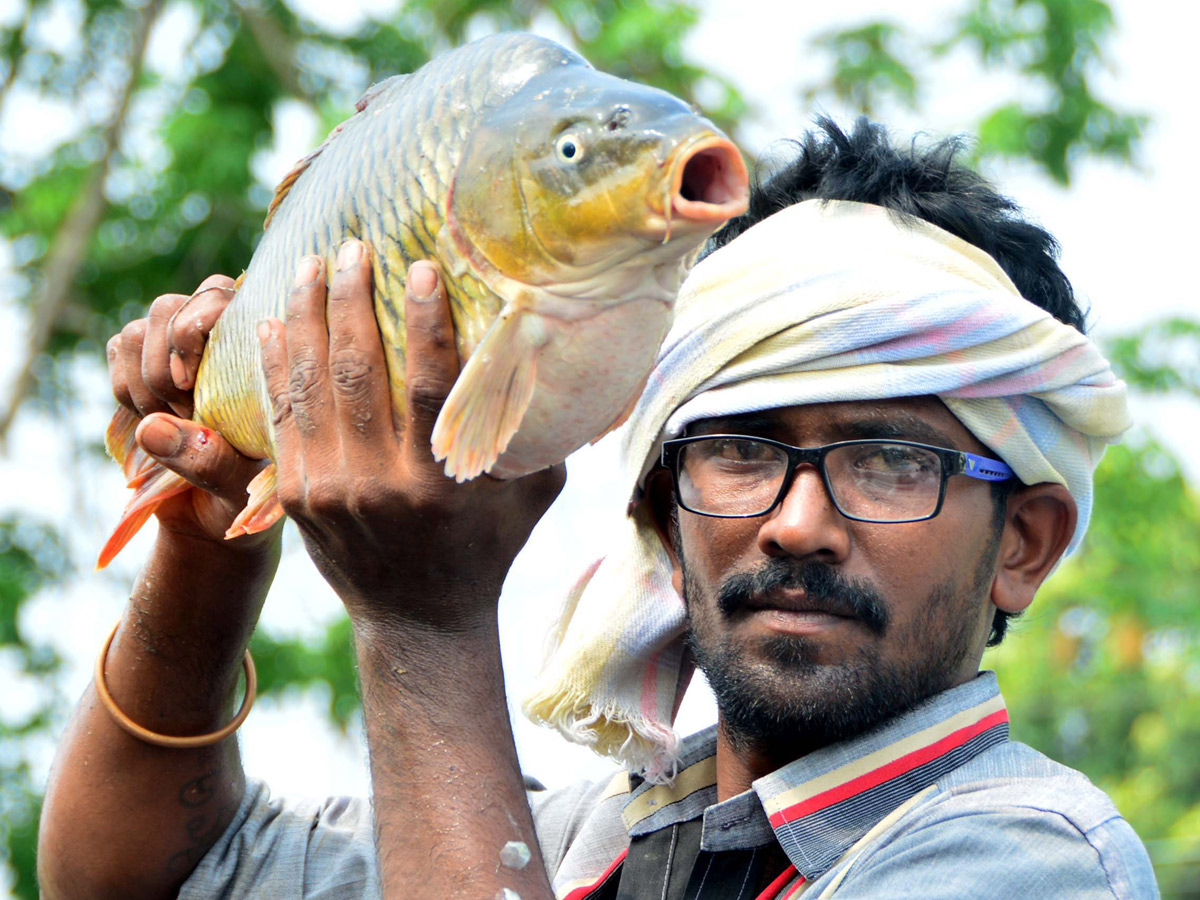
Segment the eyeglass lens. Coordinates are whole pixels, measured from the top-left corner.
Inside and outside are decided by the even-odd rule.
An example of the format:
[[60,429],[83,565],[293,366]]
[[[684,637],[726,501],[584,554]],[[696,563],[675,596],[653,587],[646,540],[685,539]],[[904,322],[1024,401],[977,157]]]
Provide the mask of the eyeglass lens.
[[[942,481],[942,464],[939,455],[923,448],[885,442],[854,443],[829,449],[824,458],[825,475],[836,506],[846,515],[873,521],[900,521],[928,516],[936,510]],[[720,437],[686,444],[681,449],[678,462],[680,497],[686,507],[701,513],[731,516],[748,516],[766,513],[777,500],[788,471],[788,453],[781,447],[747,438]]]

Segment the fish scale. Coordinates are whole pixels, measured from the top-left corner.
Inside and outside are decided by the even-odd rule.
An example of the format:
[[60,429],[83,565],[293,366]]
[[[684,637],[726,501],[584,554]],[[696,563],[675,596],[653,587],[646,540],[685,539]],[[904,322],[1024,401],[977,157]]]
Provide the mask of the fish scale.
[[[397,76],[369,89],[352,115],[284,179],[268,214],[266,230],[229,306],[210,333],[194,387],[194,417],[248,456],[273,460],[249,486],[250,499],[226,537],[262,530],[283,515],[274,491],[275,442],[256,329],[263,319],[284,317],[296,265],[304,256],[319,255],[331,267],[343,241],[358,238],[370,247],[375,312],[386,358],[393,412],[403,422],[405,358],[404,283],[412,262],[430,258],[442,267],[462,370],[434,426],[432,450],[450,476],[463,480],[485,472],[508,479],[561,462],[569,453],[618,424],[639,392],[670,319],[671,305],[692,253],[725,219],[744,211],[748,189],[745,167],[732,144],[687,104],[668,94],[598,73],[573,51],[532,35],[495,35],[439,57],[409,76]],[[117,412],[105,441],[136,492],[100,558],[104,566],[162,501],[191,487],[137,448],[133,413]]]

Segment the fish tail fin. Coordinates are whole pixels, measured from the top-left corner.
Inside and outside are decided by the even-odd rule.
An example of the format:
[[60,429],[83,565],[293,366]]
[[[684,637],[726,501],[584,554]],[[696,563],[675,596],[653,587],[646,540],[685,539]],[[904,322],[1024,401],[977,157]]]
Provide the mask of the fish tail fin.
[[490,469],[507,447],[530,405],[536,382],[536,351],[544,339],[536,316],[514,314],[496,320],[461,372],[440,412],[432,433],[432,448],[436,459],[445,461],[445,474],[462,483]]
[[140,454],[141,461],[136,463],[137,470],[130,479],[130,486],[135,488],[135,494],[126,507],[120,520],[100,552],[96,565],[97,570],[105,568],[126,545],[164,501],[192,489],[191,485],[181,476],[169,470],[137,448],[137,454],[130,452],[126,453],[124,465],[128,476],[130,472],[130,463],[135,462]]
[[109,456],[121,466],[128,482],[132,482],[139,476],[156,464],[152,457],[145,453],[136,442],[135,433],[141,419],[124,407],[118,407],[107,428],[105,435],[105,449]]
[[227,540],[246,534],[254,534],[265,530],[284,516],[284,510],[279,502],[276,490],[277,466],[271,462],[254,477],[247,487],[249,498],[246,506],[238,515],[224,535]]

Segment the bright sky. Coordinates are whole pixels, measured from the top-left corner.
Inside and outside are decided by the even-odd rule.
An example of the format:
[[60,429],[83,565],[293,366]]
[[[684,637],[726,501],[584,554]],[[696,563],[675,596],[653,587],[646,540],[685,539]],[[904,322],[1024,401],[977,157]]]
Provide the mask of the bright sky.
[[[1200,22],[1196,5],[1151,0],[1114,2],[1119,26],[1102,89],[1109,100],[1150,114],[1153,119],[1137,172],[1094,161],[1081,166],[1071,190],[1059,189],[1025,168],[1001,167],[992,172],[1004,187],[1058,236],[1064,248],[1063,264],[1081,296],[1091,304],[1096,331],[1110,335],[1166,314],[1198,315],[1196,288],[1178,273],[1195,253],[1194,102],[1193,77],[1182,77]],[[757,154],[775,137],[798,134],[814,111],[801,108],[796,87],[823,71],[805,44],[816,33],[875,15],[896,15],[896,4],[874,0],[856,3],[851,17],[843,5],[707,0],[700,26],[686,47],[689,55],[732,79],[758,109],[744,143]],[[98,461],[76,462],[78,447],[98,440],[110,412],[109,401],[92,389],[107,383],[99,364],[79,365],[80,384],[87,385],[69,422],[25,412],[0,460],[0,512],[23,508],[63,527],[83,573],[125,501],[116,469]],[[571,458],[568,488],[512,571],[502,603],[502,629],[510,697],[520,698],[532,675],[543,634],[557,607],[561,585],[570,581],[602,528],[611,458],[605,443]],[[368,788],[360,735],[334,736],[325,722],[320,695],[308,694],[299,702],[259,703],[241,732],[247,770],[285,794],[363,793]],[[105,574],[86,576],[41,598],[29,611],[27,623],[36,636],[52,641],[68,658],[68,692],[73,700],[87,684],[95,652],[117,616],[150,535],[142,535]],[[928,79],[921,118],[901,113],[887,119],[900,136],[920,128],[938,134],[968,128],[987,103],[1008,96],[1012,85],[953,56]],[[284,565],[264,615],[265,624],[277,632],[316,634],[340,609],[308,562],[294,532],[289,532]],[[608,764],[516,715],[518,746],[526,769],[550,785],[604,769]],[[1200,481],[1200,415],[1183,402],[1136,402],[1137,422],[1167,440],[1186,460],[1193,480]],[[33,107],[17,98],[0,124],[0,150],[18,152],[62,138],[65,108]],[[280,176],[317,138],[301,116],[292,115],[279,151],[263,160],[264,176]],[[0,389],[7,385],[25,328],[24,317],[0,296]],[[903,6],[905,22],[922,33],[939,33],[957,2],[930,0]],[[189,31],[188,16],[181,10],[171,14],[153,52],[168,66],[171,46]],[[17,683],[1,658],[7,688],[4,715],[19,716],[19,697],[38,697],[41,685]],[[686,704],[681,728],[700,727],[712,718],[711,702],[698,689]],[[10,20],[15,0],[0,0],[0,21]],[[328,5],[306,0],[304,6],[318,18]]]

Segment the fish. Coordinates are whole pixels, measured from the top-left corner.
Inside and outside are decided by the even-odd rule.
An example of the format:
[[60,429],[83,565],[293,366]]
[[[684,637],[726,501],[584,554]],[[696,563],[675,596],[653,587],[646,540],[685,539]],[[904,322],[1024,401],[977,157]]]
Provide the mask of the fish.
[[[306,254],[333,260],[345,239],[361,239],[371,250],[375,311],[385,351],[394,420],[404,422],[404,281],[412,261],[434,259],[443,272],[462,368],[434,426],[431,449],[449,477],[462,481],[483,475],[511,479],[552,466],[622,424],[633,408],[671,321],[673,300],[689,267],[712,232],[748,207],[746,164],[733,142],[690,104],[664,91],[601,73],[572,50],[537,35],[506,33],[489,36],[438,56],[411,74],[394,76],[368,88],[351,115],[284,177],[268,210],[262,237],[209,338],[197,373],[193,417],[249,457],[271,460],[248,486],[248,501],[225,537],[263,531],[284,515],[275,493],[275,442],[255,327],[265,318],[282,317],[295,267]],[[106,566],[163,501],[192,488],[136,446],[134,413],[119,408],[106,434],[106,446],[135,492],[99,556],[97,569]]]

